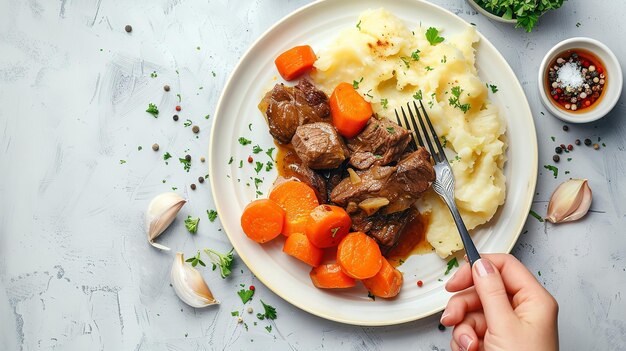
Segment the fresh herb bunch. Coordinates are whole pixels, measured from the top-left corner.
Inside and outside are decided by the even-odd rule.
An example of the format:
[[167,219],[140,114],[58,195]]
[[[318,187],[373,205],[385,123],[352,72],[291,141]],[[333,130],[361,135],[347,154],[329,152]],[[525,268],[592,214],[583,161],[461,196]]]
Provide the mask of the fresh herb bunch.
[[228,277],[231,273],[231,267],[233,263],[234,258],[233,253],[234,248],[227,253],[223,254],[211,249],[204,249],[205,253],[211,258],[213,265],[213,270],[219,265],[221,277],[224,278]]
[[516,27],[523,27],[527,32],[531,32],[539,17],[544,13],[550,10],[554,10],[560,8],[565,0],[474,0],[477,4],[492,13],[505,19],[517,19]]

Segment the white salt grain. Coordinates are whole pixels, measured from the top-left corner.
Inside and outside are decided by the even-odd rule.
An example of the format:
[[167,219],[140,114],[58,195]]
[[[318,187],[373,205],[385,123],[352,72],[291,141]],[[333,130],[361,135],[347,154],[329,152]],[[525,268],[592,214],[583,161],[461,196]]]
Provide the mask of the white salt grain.
[[557,73],[558,76],[557,80],[561,86],[566,87],[577,88],[581,86],[584,82],[584,78],[581,73],[580,66],[576,63],[567,62],[561,67],[559,69]]

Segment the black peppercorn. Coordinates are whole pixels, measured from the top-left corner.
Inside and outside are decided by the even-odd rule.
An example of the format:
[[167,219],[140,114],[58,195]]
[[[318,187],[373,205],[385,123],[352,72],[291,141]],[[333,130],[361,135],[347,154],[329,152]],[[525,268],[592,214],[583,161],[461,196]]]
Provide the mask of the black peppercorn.
[[561,128],[565,131],[568,131],[569,129],[570,128],[566,125],[565,125]]
[[199,183],[203,183],[204,181],[204,177],[199,177],[198,180]]
[[164,91],[169,92],[170,90],[170,86],[168,85],[164,85]]
[[555,162],[559,162],[560,160],[560,156],[558,155],[554,155],[553,157],[553,161]]
[[557,154],[561,154],[563,150],[564,149],[559,146],[558,145],[555,149],[555,151]]
[[190,186],[191,189],[194,190],[196,189],[196,186],[193,182]]
[[178,115],[173,115],[173,119],[174,121],[178,121],[179,117]]
[[592,143],[592,141],[588,138],[584,140],[584,144],[587,146],[590,146]]
[[580,139],[576,139],[575,142],[576,145],[580,145],[581,143]]
[[191,156],[187,154],[185,157],[186,161],[191,161]]
[[126,25],[125,27],[125,31],[128,33],[132,32],[132,26],[130,25]]

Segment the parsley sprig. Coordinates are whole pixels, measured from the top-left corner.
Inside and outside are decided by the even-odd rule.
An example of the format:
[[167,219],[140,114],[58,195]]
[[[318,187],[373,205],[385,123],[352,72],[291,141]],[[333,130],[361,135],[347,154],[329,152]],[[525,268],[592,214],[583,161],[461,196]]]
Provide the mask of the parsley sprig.
[[234,248],[229,251],[229,252],[225,254],[206,248],[208,249],[204,249],[205,253],[210,257],[214,265],[214,267],[219,266],[220,268],[221,277],[224,278],[228,277],[231,273],[231,267],[233,263],[234,258],[233,254]]
[[460,96],[461,94],[464,90],[459,87],[461,86],[455,86],[451,88],[451,93],[453,96],[449,98],[449,102],[450,106],[452,106],[456,108],[459,108],[464,114],[468,112],[471,107],[470,103],[460,104]]
[[428,28],[425,34],[426,38],[429,42],[433,46],[444,41],[445,40],[443,37],[439,36],[439,32],[436,28],[432,27],[431,27],[429,28]]
[[159,113],[158,107],[154,104],[153,103],[149,103],[148,107],[146,111],[146,112],[150,113],[154,118],[157,118]]
[[200,255],[200,251],[198,251],[196,256],[186,259],[185,262],[190,262],[192,266],[192,267],[196,267],[199,263],[202,266],[206,266],[204,262],[201,260]]
[[445,275],[449,274],[450,271],[455,267],[459,267],[458,261],[456,257],[455,257],[448,261],[447,264],[447,268],[444,274]]

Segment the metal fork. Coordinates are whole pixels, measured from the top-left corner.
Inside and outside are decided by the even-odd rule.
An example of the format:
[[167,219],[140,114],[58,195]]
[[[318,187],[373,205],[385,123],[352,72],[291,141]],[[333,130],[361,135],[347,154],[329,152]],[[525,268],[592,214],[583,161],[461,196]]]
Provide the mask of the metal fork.
[[[451,168],[439,139],[436,133],[424,107],[421,100],[419,100],[422,114],[415,101],[413,101],[413,111],[409,102],[406,106],[410,119],[407,116],[404,107],[401,107],[401,112],[407,129],[413,131],[412,136],[411,144],[417,151],[417,145],[427,147],[434,161],[434,167],[436,178],[432,185],[435,192],[439,194],[449,208],[454,219],[467,255],[470,265],[481,258],[462,219],[455,202],[454,191],[454,179]],[[395,113],[398,124],[403,126],[396,108]],[[420,129],[416,122],[416,115],[419,122]],[[428,125],[429,128],[426,127],[424,119]],[[411,123],[409,126],[409,119]]]

